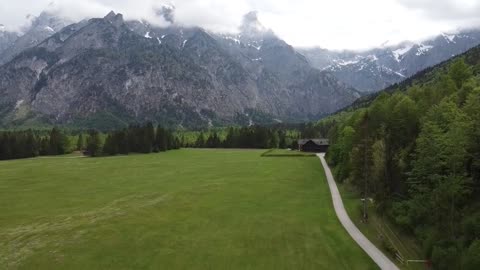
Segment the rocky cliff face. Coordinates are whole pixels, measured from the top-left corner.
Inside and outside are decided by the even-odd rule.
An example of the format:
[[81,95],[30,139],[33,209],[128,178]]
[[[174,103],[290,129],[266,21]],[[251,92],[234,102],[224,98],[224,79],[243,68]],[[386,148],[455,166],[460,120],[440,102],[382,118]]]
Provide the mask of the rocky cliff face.
[[124,22],[122,15],[111,12],[104,18],[91,20],[67,26],[32,48],[22,52],[11,61],[0,67],[0,93],[4,98],[0,100],[0,118],[3,125],[30,125],[35,123],[66,124],[88,127],[107,127],[120,126],[136,121],[152,121],[172,126],[201,127],[210,125],[245,124],[279,121],[295,121],[310,120],[335,111],[353,102],[359,95],[355,90],[346,86],[329,73],[312,68],[304,57],[270,31],[263,28],[254,14],[247,15],[240,36],[218,35],[197,28],[184,28],[174,25],[167,28],[154,27],[145,22]]
[[406,42],[396,46],[379,48],[374,49],[364,52],[335,52],[322,49],[303,49],[299,51],[306,56],[310,63],[318,69],[332,72],[339,80],[347,84],[352,85],[359,90],[366,92],[373,92],[381,90],[393,84],[412,76],[422,70],[440,63],[456,55],[463,53],[472,48],[480,44],[480,30],[469,30],[453,34],[443,34],[431,39],[420,43]]

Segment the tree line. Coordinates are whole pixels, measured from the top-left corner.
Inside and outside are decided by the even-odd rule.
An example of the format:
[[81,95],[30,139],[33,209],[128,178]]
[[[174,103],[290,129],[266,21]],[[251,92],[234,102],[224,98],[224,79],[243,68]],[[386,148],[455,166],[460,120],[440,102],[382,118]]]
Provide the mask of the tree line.
[[154,128],[152,123],[148,123],[144,125],[131,125],[127,128],[121,130],[104,133],[94,130],[89,131],[85,133],[79,133],[76,144],[72,145],[70,138],[65,132],[56,127],[49,131],[36,131],[31,129],[22,131],[0,131],[0,160],[30,158],[40,156],[47,156],[62,155],[70,153],[76,150],[93,157],[122,154],[160,152],[180,148],[182,144],[178,137],[170,130],[166,129],[161,126]]
[[208,131],[195,132],[196,136],[187,141],[184,136],[188,132],[175,132],[160,125],[156,127],[151,122],[143,125],[135,124],[120,130],[105,132],[100,132],[96,130],[91,130],[87,132],[80,132],[75,135],[68,135],[56,127],[47,132],[31,130],[21,131],[0,131],[0,160],[24,158],[49,155],[62,155],[76,151],[80,151],[87,155],[95,157],[113,155],[123,155],[131,153],[144,153],[161,152],[181,148],[233,148],[256,149],[287,148],[298,149],[297,140],[301,138],[315,138],[327,133],[330,125],[298,124],[294,125],[280,124],[267,127],[263,126],[233,127]]
[[18,159],[49,155],[61,155],[68,152],[69,144],[68,137],[57,128],[53,128],[49,133],[45,134],[45,132],[29,130],[23,131],[0,131],[0,160]]
[[184,147],[203,148],[224,148],[257,149],[286,148],[292,145],[292,143],[297,140],[287,137],[287,130],[273,127],[252,126],[250,127],[243,127],[239,128],[233,127],[228,128],[226,134],[223,138],[215,131],[211,132],[208,136],[201,132],[194,143],[184,145]]
[[155,128],[151,122],[143,125],[135,124],[123,129],[103,133],[96,130],[91,130],[87,132],[81,132],[76,135],[70,135],[56,127],[47,132],[31,130],[19,131],[0,131],[0,160],[15,159],[51,155],[62,155],[77,151],[93,157],[113,155],[123,155],[131,153],[145,153],[160,152],[182,148],[242,148],[246,149],[297,148],[297,139],[309,134],[313,137],[319,134],[320,130],[317,126],[310,124],[296,126],[297,129],[278,125],[269,127],[258,126],[242,127],[232,127],[225,129],[199,132],[194,138],[188,141],[184,137],[184,132],[175,132],[160,125]]
[[480,161],[480,85],[479,66],[480,52],[474,56],[466,56],[467,62],[462,58],[451,63],[445,68],[438,68],[428,74],[429,79],[420,83],[414,83],[405,91],[398,91],[391,94],[382,93],[367,107],[343,113],[322,121],[322,125],[330,125],[329,135],[331,146],[327,155],[329,163],[333,166],[337,181],[350,183],[365,195],[374,199],[376,210],[405,231],[415,236],[419,241],[423,249],[424,256],[432,261],[434,269],[480,269]]
[[132,125],[125,129],[109,133],[106,138],[103,148],[100,147],[100,141],[98,131],[91,131],[87,140],[87,153],[92,156],[98,156],[99,154],[110,155],[137,153],[143,153],[162,152],[174,149],[178,149],[181,147],[181,143],[177,137],[173,135],[172,131],[164,128],[160,125],[155,129],[152,123],[148,123],[145,125]]

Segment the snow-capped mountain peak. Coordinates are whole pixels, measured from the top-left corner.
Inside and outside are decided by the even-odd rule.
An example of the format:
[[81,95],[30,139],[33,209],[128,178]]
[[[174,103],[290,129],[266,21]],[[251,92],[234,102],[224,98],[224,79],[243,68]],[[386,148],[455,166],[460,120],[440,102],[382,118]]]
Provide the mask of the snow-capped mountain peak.
[[376,48],[364,52],[346,51],[341,52],[316,49],[300,50],[313,65],[319,69],[331,71],[335,76],[345,83],[353,86],[362,91],[377,91],[403,80],[426,68],[433,66],[454,56],[460,54],[473,47],[480,45],[480,29],[471,29],[452,33],[442,33],[435,37],[418,43],[410,42],[404,42],[398,45],[392,46],[387,42]]

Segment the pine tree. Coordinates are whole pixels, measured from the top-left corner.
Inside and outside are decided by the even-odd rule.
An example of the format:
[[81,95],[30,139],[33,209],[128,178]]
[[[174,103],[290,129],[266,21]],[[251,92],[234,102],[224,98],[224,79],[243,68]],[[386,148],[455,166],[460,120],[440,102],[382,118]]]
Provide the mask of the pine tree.
[[118,153],[118,148],[117,144],[115,140],[116,135],[115,133],[113,134],[109,134],[106,139],[103,147],[103,151],[101,151],[105,154],[112,155],[117,155]]
[[171,150],[176,148],[176,141],[171,130],[166,129],[165,131],[167,143],[167,150]]
[[48,155],[50,150],[50,147],[49,138],[45,137],[41,139],[40,144],[40,155],[43,156]]
[[118,151],[118,153],[124,155],[128,155],[130,152],[130,148],[128,138],[128,130],[124,129],[115,133],[113,137],[114,143],[117,147]]
[[452,79],[455,83],[455,84],[459,90],[467,80],[472,76],[472,72],[468,66],[465,62],[463,58],[461,58],[457,60],[450,66],[449,74]]
[[206,146],[208,148],[216,148],[220,147],[221,141],[220,143],[220,139],[217,134],[215,130],[214,132],[210,134],[209,138],[207,139]]
[[168,150],[168,141],[166,131],[163,127],[159,125],[157,128],[156,135],[155,144],[158,151],[163,152]]
[[142,149],[143,147],[143,153],[150,153],[153,151],[155,138],[155,131],[152,123],[150,122],[148,123],[147,123],[143,129],[143,143]]
[[283,149],[287,148],[286,135],[285,131],[282,130],[278,132],[279,136],[279,146],[277,146],[281,149]]
[[26,133],[25,152],[25,157],[35,157],[39,155],[39,144],[37,139],[33,133],[33,131],[29,129]]
[[80,133],[77,141],[76,149],[79,151],[80,151],[84,150],[85,144],[84,140],[83,135],[84,134]]
[[205,137],[203,133],[204,132],[201,132],[198,137],[195,143],[195,147],[198,148],[204,148],[206,143],[205,141]]
[[87,139],[87,149],[88,155],[90,155],[92,157],[96,157],[100,155],[101,153],[101,142],[99,132],[95,130],[91,130],[89,133],[89,137]]
[[237,140],[238,137],[236,128],[230,127],[228,130],[228,132],[226,138],[223,143],[223,147],[228,148],[234,148],[238,147]]
[[65,154],[68,142],[67,138],[60,130],[55,127],[51,130],[49,138],[49,153],[47,154],[54,155],[61,155]]
[[276,130],[272,130],[270,136],[269,144],[268,148],[279,148],[279,140],[280,140],[278,132]]

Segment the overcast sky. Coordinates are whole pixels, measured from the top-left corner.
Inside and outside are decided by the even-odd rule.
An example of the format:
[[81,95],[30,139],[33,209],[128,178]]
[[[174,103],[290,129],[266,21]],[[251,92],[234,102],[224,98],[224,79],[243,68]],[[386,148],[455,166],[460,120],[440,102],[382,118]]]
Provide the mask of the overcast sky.
[[153,8],[168,2],[176,6],[176,21],[185,25],[194,25],[203,27],[213,31],[235,31],[241,22],[242,15],[250,11],[256,10],[262,23],[292,45],[300,47],[318,46],[330,49],[363,49],[380,46],[386,42],[393,44],[406,40],[420,40],[444,32],[451,32],[460,28],[480,26],[480,0],[170,0],[22,0],[0,0],[0,23],[11,29],[17,29],[26,22],[25,15],[30,14],[36,15],[53,3],[54,9],[71,18],[77,20],[87,17],[96,17],[103,16],[111,10],[123,13],[126,18],[133,19],[145,18],[159,24],[165,23],[154,16]]

